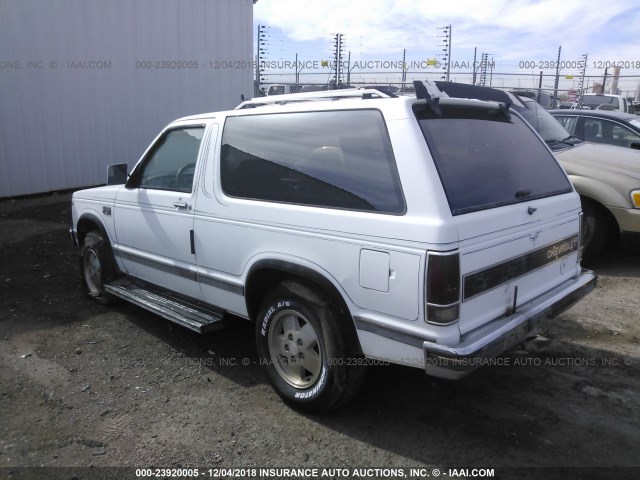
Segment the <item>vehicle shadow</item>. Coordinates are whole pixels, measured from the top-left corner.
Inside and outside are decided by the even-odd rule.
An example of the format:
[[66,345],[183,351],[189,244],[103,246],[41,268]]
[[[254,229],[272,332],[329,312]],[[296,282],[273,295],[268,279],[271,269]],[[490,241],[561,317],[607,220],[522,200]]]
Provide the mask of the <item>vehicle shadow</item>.
[[[562,328],[549,324],[557,332],[545,348],[512,351],[462,380],[450,381],[428,377],[419,369],[394,365],[369,367],[364,385],[353,401],[340,410],[322,415],[308,415],[287,409],[287,415],[298,416],[322,428],[337,432],[355,440],[364,447],[395,454],[415,463],[444,466],[460,466],[461,457],[469,465],[494,467],[595,466],[637,466],[637,459],[627,453],[640,447],[636,432],[640,430],[640,421],[635,414],[640,405],[636,392],[640,386],[640,360],[607,350],[580,345],[578,340],[594,333],[567,315],[562,318]],[[121,304],[116,308],[131,323],[170,346],[190,362],[246,388],[268,383],[255,351],[253,324],[241,319],[232,322],[223,330],[202,336],[181,328],[133,306]],[[615,254],[591,266],[602,275],[639,277],[640,258]],[[546,478],[552,478],[552,472],[545,472]]]
[[640,421],[628,419],[640,405],[634,390],[638,385],[640,365],[627,365],[631,359],[595,349],[571,349],[569,354],[560,350],[530,354],[511,352],[461,380],[449,381],[427,377],[421,370],[395,366],[370,368],[364,387],[355,400],[342,410],[326,416],[313,416],[314,421],[381,451],[391,452],[415,461],[438,466],[459,466],[462,457],[466,466],[512,467],[519,466],[636,466],[638,461],[625,453],[638,446],[638,439],[631,432],[640,428]]
[[[640,384],[640,361],[607,351],[575,344],[560,335],[543,348],[512,351],[460,381],[450,381],[429,377],[420,369],[394,365],[369,367],[364,385],[352,402],[340,410],[321,415],[303,414],[289,408],[286,414],[296,416],[356,440],[364,447],[405,457],[410,465],[417,462],[429,465],[459,467],[461,457],[467,466],[503,467],[594,466],[637,466],[637,458],[627,454],[640,446],[635,432],[640,431],[640,419],[634,414],[640,406],[640,400],[634,392]],[[253,324],[240,319],[223,330],[202,336],[178,327],[136,308],[125,305],[117,309],[132,323],[175,349],[191,363],[200,365],[213,375],[220,375],[240,386],[247,387],[269,383],[258,361],[253,339]],[[570,330],[580,333],[581,327],[577,324]],[[545,478],[553,478],[553,472],[546,472]]]
[[116,307],[119,312],[125,316],[127,321],[174,349],[180,357],[188,364],[225,377],[240,386],[249,387],[259,384],[264,384],[268,382],[259,363],[254,340],[254,324],[239,317],[229,317],[223,329],[203,335],[197,333],[176,325],[151,313],[132,305],[121,303]]
[[623,277],[640,278],[640,254],[625,254],[618,248],[608,250],[596,259],[586,262],[582,262],[583,267],[593,270],[600,274],[605,275],[619,277]]

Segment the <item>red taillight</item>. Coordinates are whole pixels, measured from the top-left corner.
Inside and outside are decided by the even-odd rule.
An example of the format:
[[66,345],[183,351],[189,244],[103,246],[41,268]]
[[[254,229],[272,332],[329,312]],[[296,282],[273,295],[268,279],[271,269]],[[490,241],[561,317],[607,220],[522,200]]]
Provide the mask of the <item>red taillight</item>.
[[460,267],[458,251],[452,252],[429,252],[427,257],[426,292],[426,322],[440,324],[448,324],[457,320],[459,316],[460,288]]

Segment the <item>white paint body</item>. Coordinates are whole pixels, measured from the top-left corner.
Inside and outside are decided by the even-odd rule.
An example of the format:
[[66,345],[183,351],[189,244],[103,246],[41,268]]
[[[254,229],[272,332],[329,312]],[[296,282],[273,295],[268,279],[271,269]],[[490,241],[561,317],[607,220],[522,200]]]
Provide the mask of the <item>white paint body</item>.
[[[201,125],[207,126],[197,165],[193,194],[164,193],[155,196],[117,185],[74,193],[74,225],[87,211],[96,214],[105,227],[121,270],[169,289],[202,300],[241,317],[249,317],[242,291],[252,267],[262,260],[284,261],[312,270],[333,284],[344,300],[355,322],[362,351],[367,357],[425,368],[425,347],[421,342],[453,349],[474,341],[507,322],[518,286],[517,305],[536,305],[540,297],[581,275],[577,251],[461,303],[459,321],[443,326],[425,322],[425,282],[427,253],[459,250],[461,277],[579,233],[580,201],[575,192],[462,215],[452,216],[437,170],[412,110],[413,97],[358,100],[346,99],[333,102],[308,102],[215,113],[181,119],[168,126]],[[227,117],[271,113],[327,110],[363,108],[382,111],[389,134],[406,203],[404,215],[391,215],[234,198],[225,195],[220,184],[220,156],[222,131]],[[182,276],[129,262],[124,254],[148,258],[159,264],[180,267]],[[188,202],[189,209],[181,213],[170,205],[177,199]],[[194,230],[195,255],[189,252],[189,228]],[[101,214],[103,204],[113,207],[111,218]],[[193,279],[185,278],[184,272],[193,272]],[[528,212],[529,206],[536,209],[535,216]]]

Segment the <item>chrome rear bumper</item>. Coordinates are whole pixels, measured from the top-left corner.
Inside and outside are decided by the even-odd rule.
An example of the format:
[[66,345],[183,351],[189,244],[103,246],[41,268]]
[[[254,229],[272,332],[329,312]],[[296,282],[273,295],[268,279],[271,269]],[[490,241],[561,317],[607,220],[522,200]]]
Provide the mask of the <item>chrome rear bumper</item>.
[[423,343],[426,374],[440,377],[454,379],[462,377],[483,365],[488,363],[488,359],[496,357],[526,339],[535,335],[539,324],[543,319],[554,317],[569,308],[596,287],[597,275],[593,272],[583,269],[581,273],[551,290],[521,306],[512,314],[495,320],[464,335],[457,347],[449,347],[428,341]]

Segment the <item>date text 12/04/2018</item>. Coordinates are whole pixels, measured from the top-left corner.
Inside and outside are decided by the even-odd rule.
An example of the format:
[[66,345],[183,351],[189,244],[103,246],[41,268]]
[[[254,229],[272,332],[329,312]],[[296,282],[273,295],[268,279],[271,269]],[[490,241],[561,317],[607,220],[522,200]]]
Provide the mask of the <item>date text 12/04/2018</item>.
[[[551,60],[529,60],[527,61],[519,61],[518,68],[523,69],[554,69],[558,68],[563,69],[580,69],[584,67],[584,60],[564,60],[559,62]],[[591,62],[590,67],[598,69],[618,67],[626,69],[640,69],[640,60],[599,60]]]

